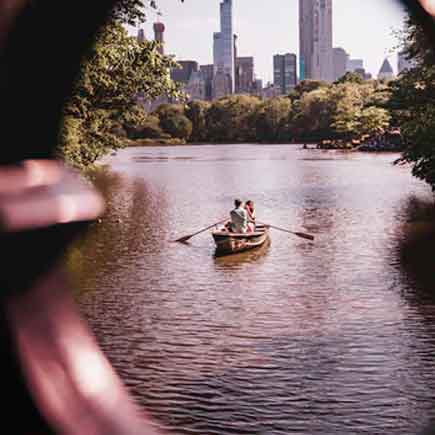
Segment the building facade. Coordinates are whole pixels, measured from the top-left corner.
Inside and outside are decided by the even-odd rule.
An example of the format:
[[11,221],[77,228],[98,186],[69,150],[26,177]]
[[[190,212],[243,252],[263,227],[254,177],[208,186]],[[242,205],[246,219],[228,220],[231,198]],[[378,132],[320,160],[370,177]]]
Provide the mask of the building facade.
[[338,80],[345,75],[347,71],[347,67],[349,59],[349,55],[344,49],[340,47],[337,47],[333,49],[334,77],[334,81]]
[[227,75],[228,88],[225,92],[229,94],[233,93],[235,89],[235,40],[233,20],[233,5],[232,0],[223,0],[220,6],[220,32],[214,33],[214,42],[213,46],[215,74],[223,75]]
[[277,89],[280,95],[287,95],[297,84],[297,58],[295,54],[288,53],[283,55],[276,55],[273,57],[274,73],[274,88]]
[[214,74],[212,86],[212,99],[217,99],[222,98],[231,94],[231,87],[230,76],[225,72],[223,68],[219,67],[217,71]]
[[347,67],[346,68],[347,72],[354,72],[358,69],[364,69],[364,61],[361,59],[349,59],[347,63]]
[[196,100],[206,100],[206,84],[204,79],[200,71],[193,71],[188,82],[183,89],[187,95],[189,101]]
[[213,97],[213,85],[214,71],[214,67],[213,63],[208,65],[202,65],[200,66],[200,70],[201,76],[204,82],[205,88],[205,99],[210,101]]
[[187,84],[189,81],[193,73],[199,71],[199,67],[197,62],[188,60],[184,61],[177,61],[181,68],[177,68],[171,69],[171,79],[176,82]]
[[220,32],[214,32],[213,37],[213,61],[215,72],[222,66],[224,61],[223,58],[223,50],[222,33]]
[[299,12],[300,48],[300,80],[308,79],[317,80],[323,80],[329,82],[334,81],[333,55],[333,36],[332,13],[332,0],[299,0]]
[[165,28],[164,24],[160,22],[156,22],[153,27],[154,29],[154,37],[155,41],[159,42],[159,46],[158,50],[160,54],[164,55],[164,45],[165,41],[164,36]]
[[378,79],[380,80],[384,79],[389,80],[393,78],[394,78],[394,72],[390,63],[387,58],[384,61],[378,74]]
[[235,92],[241,94],[249,94],[253,91],[255,75],[254,74],[254,57],[236,57],[235,82]]
[[372,75],[369,73],[363,68],[359,68],[355,69],[354,73],[359,75],[363,80],[368,80],[372,79]]
[[264,99],[268,99],[277,97],[282,95],[282,89],[276,86],[272,83],[267,83],[267,85],[262,89],[261,96]]
[[144,29],[139,29],[138,32],[137,37],[137,41],[141,43],[145,41],[146,39]]
[[252,94],[253,95],[260,97],[264,96],[263,95],[263,80],[259,79],[254,79]]

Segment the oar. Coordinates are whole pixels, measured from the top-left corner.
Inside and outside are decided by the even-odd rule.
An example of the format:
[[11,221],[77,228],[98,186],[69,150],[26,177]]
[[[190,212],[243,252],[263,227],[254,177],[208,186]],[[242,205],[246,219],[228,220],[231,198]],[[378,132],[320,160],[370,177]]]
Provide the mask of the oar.
[[277,230],[292,234],[302,238],[314,241],[315,237],[311,235],[305,233],[299,232],[295,232],[282,228],[272,225],[260,222],[257,222],[261,224]]
[[204,232],[214,227],[227,221],[229,219],[227,218],[223,220],[218,222],[190,235],[185,236],[176,240],[173,241],[175,242],[184,243],[191,239],[191,238]]

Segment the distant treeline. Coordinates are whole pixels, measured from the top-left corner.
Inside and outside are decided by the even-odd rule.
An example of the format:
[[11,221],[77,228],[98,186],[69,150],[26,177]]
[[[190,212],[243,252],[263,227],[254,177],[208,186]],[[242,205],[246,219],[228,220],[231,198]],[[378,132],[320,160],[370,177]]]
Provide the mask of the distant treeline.
[[241,95],[229,96],[212,102],[194,101],[187,104],[163,104],[150,114],[144,117],[144,122],[139,125],[124,125],[129,139],[141,140],[177,139],[189,142],[231,143],[250,142],[275,142],[341,140],[345,144],[362,138],[381,134],[389,129],[392,119],[388,107],[390,89],[387,83],[374,80],[364,81],[357,75],[350,73],[332,85],[319,81],[302,81],[290,95],[263,100],[255,96]]

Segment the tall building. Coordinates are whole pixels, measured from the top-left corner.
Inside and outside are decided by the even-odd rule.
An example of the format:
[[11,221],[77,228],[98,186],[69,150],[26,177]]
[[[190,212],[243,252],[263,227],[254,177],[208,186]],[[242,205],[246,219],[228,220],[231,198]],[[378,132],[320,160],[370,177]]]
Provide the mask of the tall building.
[[394,72],[390,63],[387,58],[384,61],[378,74],[378,79],[390,79],[394,78]]
[[278,90],[281,95],[287,95],[297,84],[297,58],[295,54],[288,53],[283,55],[276,55],[273,57],[274,71],[274,88]]
[[261,95],[262,98],[266,99],[273,98],[277,97],[281,95],[281,89],[273,84],[271,83],[267,83],[265,87],[263,89]]
[[183,88],[184,92],[188,95],[188,99],[191,101],[196,100],[206,100],[206,85],[205,81],[202,76],[202,74],[198,71],[193,71],[188,82]]
[[372,79],[372,75],[369,73],[363,68],[359,68],[355,69],[354,73],[359,75],[363,80],[368,80]]
[[204,81],[205,87],[205,99],[210,101],[213,97],[213,85],[214,71],[214,67],[213,63],[208,65],[202,65],[200,66],[200,70],[201,76]]
[[233,50],[234,58],[234,65],[236,68],[236,63],[238,55],[238,49],[237,45],[238,37],[235,33],[234,35],[234,46]]
[[212,99],[218,99],[224,97],[230,94],[231,87],[230,76],[224,72],[223,67],[218,67],[218,70],[214,74],[212,86]]
[[339,79],[345,75],[347,70],[347,66],[349,58],[349,54],[342,48],[341,47],[337,47],[333,49],[334,71],[334,79],[335,81]]
[[221,32],[214,32],[213,37],[213,61],[214,67],[216,72],[223,63],[223,59],[222,36]]
[[144,42],[146,38],[145,35],[144,29],[139,29],[138,31],[137,38],[138,42],[142,43],[143,42]]
[[160,43],[158,50],[163,56],[164,52],[164,36],[165,28],[164,24],[160,22],[155,22],[153,28],[154,26],[154,40]]
[[235,86],[235,58],[234,53],[235,41],[233,29],[233,7],[232,0],[223,0],[220,6],[220,32],[214,34],[214,58],[215,74],[219,73],[222,79],[224,75],[228,76],[226,80],[220,80],[220,82],[228,82],[228,89],[224,90],[225,94],[230,94],[234,92]]
[[398,74],[399,74],[407,70],[411,70],[415,67],[415,63],[411,60],[409,60],[405,52],[399,52],[398,55]]
[[254,83],[254,57],[236,57],[235,82],[235,92],[243,94],[249,94],[253,91]]
[[254,81],[252,94],[258,96],[258,97],[262,97],[263,95],[263,81],[260,79],[255,79]]
[[347,67],[346,68],[347,72],[354,72],[358,69],[364,69],[364,61],[361,59],[349,59],[347,63]]
[[199,72],[199,67],[197,62],[188,60],[186,61],[181,60],[176,62],[180,65],[180,68],[171,69],[171,79],[177,82],[187,84],[189,81],[193,73]]
[[308,79],[321,80],[332,82],[334,79],[333,56],[333,39],[332,16],[332,0],[299,0],[299,12],[300,48],[300,80]]

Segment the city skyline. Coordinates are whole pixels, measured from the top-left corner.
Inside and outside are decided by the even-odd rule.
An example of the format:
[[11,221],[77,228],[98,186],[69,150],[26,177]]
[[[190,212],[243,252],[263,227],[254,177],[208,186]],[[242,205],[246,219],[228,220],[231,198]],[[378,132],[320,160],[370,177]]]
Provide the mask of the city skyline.
[[[357,8],[360,4],[353,0],[333,0],[333,47],[342,47],[348,52],[351,58],[363,58],[366,70],[376,76],[385,58],[388,57],[395,70],[397,64],[396,55],[392,55],[392,50],[397,43],[392,30],[402,28],[405,12],[396,0],[366,0],[363,8]],[[254,5],[251,0],[248,7],[248,0],[233,0],[234,16],[234,31],[238,36],[238,56],[254,56],[256,76],[266,82],[273,82],[273,56],[278,53],[290,52],[299,55],[299,13],[298,0],[275,0],[269,4],[275,8],[266,8],[260,4]],[[166,54],[174,54],[179,60],[194,60],[202,64],[213,64],[213,34],[220,31],[220,19],[219,6],[222,0],[210,0],[206,3],[199,0],[189,0],[183,4],[169,0],[160,0],[159,5],[162,12],[160,19],[166,26]],[[156,17],[150,16],[143,27],[148,38],[153,38],[152,25]],[[132,34],[138,29],[130,29]]]

